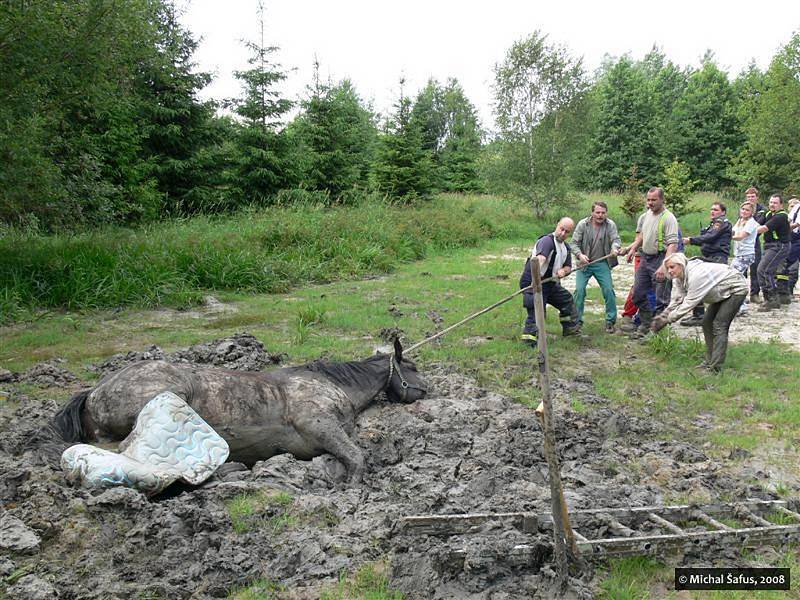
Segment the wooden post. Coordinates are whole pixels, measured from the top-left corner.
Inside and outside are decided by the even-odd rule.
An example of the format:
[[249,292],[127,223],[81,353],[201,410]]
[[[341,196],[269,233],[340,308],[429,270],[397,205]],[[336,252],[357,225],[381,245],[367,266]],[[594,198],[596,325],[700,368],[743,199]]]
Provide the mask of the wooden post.
[[534,293],[534,305],[538,334],[538,354],[539,380],[542,393],[542,411],[538,413],[541,418],[544,434],[544,452],[548,464],[554,534],[555,556],[557,571],[562,579],[562,583],[566,582],[570,562],[577,562],[578,552],[574,534],[571,527],[560,475],[560,465],[557,453],[553,421],[553,412],[550,388],[545,315],[542,291],[542,283],[538,258],[534,256],[530,260]]

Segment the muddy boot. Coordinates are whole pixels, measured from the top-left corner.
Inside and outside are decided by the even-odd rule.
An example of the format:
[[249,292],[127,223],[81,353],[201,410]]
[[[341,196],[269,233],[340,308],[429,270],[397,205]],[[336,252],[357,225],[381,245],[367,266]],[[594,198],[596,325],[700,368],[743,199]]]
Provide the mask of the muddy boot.
[[750,295],[750,302],[754,304],[758,304],[761,303],[761,298],[758,293],[755,293]]
[[788,305],[791,303],[792,299],[791,295],[783,293],[779,293],[778,296],[779,304],[782,305]]
[[639,309],[640,324],[636,330],[632,333],[631,337],[638,338],[642,338],[646,336],[650,333],[650,327],[654,316],[652,311],[644,309]]
[[619,328],[623,333],[629,334],[636,330],[637,327],[633,320],[633,318],[628,316],[623,316]]
[[781,305],[777,297],[777,293],[773,291],[767,292],[765,289],[764,295],[765,300],[758,309],[759,312],[764,312],[777,309],[780,309]]
[[537,347],[538,343],[537,335],[534,333],[522,333],[520,340],[524,345],[531,347]]

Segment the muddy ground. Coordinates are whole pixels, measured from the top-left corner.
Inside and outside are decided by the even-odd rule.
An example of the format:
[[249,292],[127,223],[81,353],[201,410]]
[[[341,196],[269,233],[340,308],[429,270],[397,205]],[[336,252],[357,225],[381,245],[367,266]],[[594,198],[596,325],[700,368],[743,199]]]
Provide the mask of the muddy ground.
[[[336,585],[338,578],[370,563],[385,565],[390,587],[412,598],[491,598],[552,597],[549,536],[490,526],[474,534],[444,538],[404,534],[396,526],[402,516],[433,513],[532,511],[550,512],[550,496],[540,426],[531,409],[478,386],[454,369],[434,364],[420,365],[431,386],[428,398],[408,406],[379,401],[359,417],[356,438],[368,457],[367,475],[362,485],[342,484],[343,468],[329,455],[305,463],[285,454],[255,465],[252,470],[227,464],[219,475],[200,488],[150,501],[128,488],[96,492],[69,486],[41,452],[24,449],[30,432],[44,425],[58,407],[55,401],[38,399],[31,386],[61,386],[64,402],[81,382],[52,362],[0,382],[10,402],[0,404],[0,592],[11,598],[225,598],[231,590],[263,578],[275,583],[279,598],[316,598]],[[567,501],[572,509],[660,504],[680,498],[709,499],[775,498],[768,490],[769,473],[735,456],[722,463],[711,459],[692,440],[692,429],[704,427],[702,422],[687,424],[685,441],[674,441],[658,420],[638,418],[612,406],[595,393],[591,379],[554,380],[556,423]],[[116,369],[131,360],[159,358],[210,363],[243,369],[259,369],[279,359],[245,334],[167,355],[156,348],[113,358],[95,367],[100,372]],[[676,565],[747,564],[735,548],[723,548],[712,555],[672,557]],[[590,598],[596,595],[602,566],[591,565],[570,583],[572,597]],[[235,529],[227,505],[241,494],[262,494],[253,514]],[[578,400],[589,409],[578,413],[569,410],[571,400]],[[522,543],[530,548],[523,557],[512,549]]]

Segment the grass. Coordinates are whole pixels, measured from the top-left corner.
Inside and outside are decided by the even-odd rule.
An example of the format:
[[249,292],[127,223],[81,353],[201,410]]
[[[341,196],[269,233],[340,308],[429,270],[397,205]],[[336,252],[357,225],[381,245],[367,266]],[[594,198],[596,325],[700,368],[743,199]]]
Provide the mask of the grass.
[[390,272],[400,264],[453,248],[474,246],[488,238],[521,233],[534,225],[523,205],[476,196],[444,195],[411,209],[369,200],[359,205],[334,208],[304,204],[251,211],[225,217],[205,217],[161,223],[138,229],[111,228],[75,235],[36,236],[12,231],[0,239],[0,318],[9,323],[45,308],[84,310],[125,306],[185,308],[199,303],[207,291],[229,291],[245,293],[280,293],[298,285]]
[[405,596],[399,592],[389,589],[387,572],[387,566],[385,562],[365,564],[349,576],[343,574],[336,587],[321,594],[321,600],[402,600]]
[[234,589],[227,596],[228,600],[276,600],[280,597],[280,593],[285,590],[282,586],[266,578],[262,578],[255,581],[248,586]]
[[297,522],[297,517],[291,513],[291,507],[294,501],[293,497],[286,492],[269,490],[262,490],[257,492],[247,492],[238,495],[226,502],[226,508],[235,532],[241,534],[260,529],[266,529],[274,533],[295,526]]

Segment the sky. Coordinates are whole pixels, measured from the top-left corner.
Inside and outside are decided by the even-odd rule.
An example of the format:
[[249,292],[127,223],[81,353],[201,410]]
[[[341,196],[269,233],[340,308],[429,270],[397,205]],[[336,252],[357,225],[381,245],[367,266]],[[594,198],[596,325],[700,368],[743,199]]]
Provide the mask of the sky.
[[[656,44],[672,62],[696,67],[707,48],[713,51],[718,65],[734,77],[753,60],[764,70],[774,55],[800,27],[800,5],[799,1],[681,0],[647,2],[628,0],[614,0],[578,2],[571,0],[527,1],[501,0],[403,0],[399,2],[356,0],[265,0],[265,43],[280,48],[271,56],[289,75],[280,88],[283,96],[294,100],[304,97],[312,80],[314,59],[319,60],[321,77],[335,82],[349,77],[362,97],[379,113],[389,113],[400,94],[400,78],[405,79],[405,94],[415,96],[431,76],[443,83],[449,76],[458,79],[487,129],[493,129],[492,98],[493,69],[513,44],[537,30],[548,35],[549,43],[565,46],[591,73],[599,67],[606,55],[617,57],[627,53],[640,60]],[[178,0],[182,23],[201,41],[194,58],[200,70],[211,72],[215,79],[200,95],[204,98],[238,97],[241,89],[232,72],[247,68],[248,53],[242,40],[259,40],[257,0]]]

